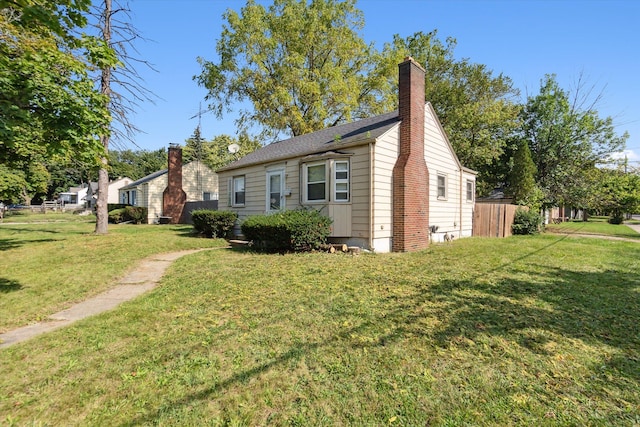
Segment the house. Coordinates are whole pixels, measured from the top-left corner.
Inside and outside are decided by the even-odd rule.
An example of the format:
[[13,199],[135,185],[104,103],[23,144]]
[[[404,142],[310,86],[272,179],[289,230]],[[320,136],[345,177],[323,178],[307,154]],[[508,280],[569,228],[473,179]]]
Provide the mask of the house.
[[431,104],[425,101],[425,70],[410,57],[399,65],[399,110],[270,144],[218,170],[219,178],[222,182],[220,210],[232,210],[238,213],[240,221],[250,215],[269,213],[283,209],[316,208],[333,219],[330,240],[379,252],[420,250],[431,242],[472,235],[476,172],[461,166]]
[[[125,177],[120,177],[117,179],[111,180],[108,185],[108,189],[107,204],[116,204],[120,203],[119,190],[123,187],[130,185],[133,181],[131,178]],[[98,182],[91,182],[88,189],[86,199],[88,203],[88,207],[92,208],[95,207],[99,192]]]
[[90,184],[83,183],[79,186],[75,187],[70,187],[68,192],[60,192],[58,199],[64,206],[71,205],[76,205],[86,207],[87,196]]
[[161,217],[165,217],[172,223],[178,223],[181,218],[185,203],[199,201],[218,200],[218,178],[215,172],[203,163],[197,160],[186,164],[182,164],[182,150],[179,146],[172,144],[168,151],[168,168],[148,175],[119,189],[119,202],[125,204],[144,207],[148,208],[148,223],[158,222]]

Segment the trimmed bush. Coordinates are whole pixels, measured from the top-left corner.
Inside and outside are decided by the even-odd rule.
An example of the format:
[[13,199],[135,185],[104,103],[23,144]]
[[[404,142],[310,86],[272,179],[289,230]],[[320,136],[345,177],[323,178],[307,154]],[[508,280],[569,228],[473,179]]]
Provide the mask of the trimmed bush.
[[232,234],[235,223],[237,219],[237,213],[229,211],[218,211],[206,209],[199,209],[191,212],[194,229],[199,233],[211,238],[230,238]]
[[136,223],[136,224],[140,224],[147,221],[148,209],[144,207],[131,206],[127,206],[124,208],[125,212],[125,221],[132,221]]
[[146,222],[148,214],[148,209],[144,207],[129,206],[125,206],[124,208],[115,209],[110,211],[108,215],[109,222],[117,224],[117,223],[128,222],[130,221],[139,224]]
[[619,225],[624,223],[624,216],[622,212],[618,211],[613,211],[608,219],[608,223],[616,225]]
[[115,224],[123,222],[124,215],[125,209],[123,208],[119,208],[121,209],[117,209],[111,210],[108,214],[108,221]]
[[285,252],[290,251],[310,251],[318,248],[325,243],[330,233],[330,227],[332,220],[313,209],[298,209],[285,211],[270,215],[260,215],[249,217],[242,223],[241,228],[246,239],[253,242],[255,248],[260,250]]
[[514,217],[514,222],[512,225],[512,233],[515,235],[530,235],[539,233],[542,226],[542,217],[536,212],[520,208],[516,210]]

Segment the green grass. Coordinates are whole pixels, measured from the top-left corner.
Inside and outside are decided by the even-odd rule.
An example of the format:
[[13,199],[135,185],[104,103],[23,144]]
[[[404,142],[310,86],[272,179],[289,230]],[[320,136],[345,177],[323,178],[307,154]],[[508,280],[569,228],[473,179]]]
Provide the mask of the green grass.
[[93,235],[94,222],[80,222],[12,224],[8,223],[0,225],[0,332],[47,318],[51,314],[66,308],[71,304],[97,294],[112,286],[117,279],[144,257],[157,253],[204,247],[221,246],[224,241],[192,237],[190,226],[110,225],[108,236]]
[[[635,239],[640,240],[640,234],[624,224],[609,224],[606,217],[592,217],[587,221],[571,221],[558,224],[550,224],[546,226],[547,231],[558,233],[581,234],[593,234]],[[638,221],[629,220],[624,223],[636,224]]]
[[10,211],[6,212],[2,223],[32,223],[55,222],[91,222],[95,223],[95,215],[80,215],[69,212],[56,212],[48,211],[45,213],[38,211],[31,212],[30,210],[22,209],[24,210]]
[[640,244],[629,242],[547,235],[501,239],[462,239],[418,253],[356,256],[331,254],[261,255],[229,250],[201,252],[179,259],[169,270],[160,287],[118,309],[0,351],[0,422],[9,425],[458,425],[637,425],[640,421]]

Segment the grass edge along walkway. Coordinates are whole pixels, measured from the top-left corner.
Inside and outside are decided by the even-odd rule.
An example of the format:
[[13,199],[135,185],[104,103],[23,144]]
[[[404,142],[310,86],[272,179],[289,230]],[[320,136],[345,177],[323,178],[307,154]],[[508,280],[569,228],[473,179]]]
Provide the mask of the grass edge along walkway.
[[45,322],[40,322],[11,330],[0,335],[0,349],[25,341],[38,335],[64,327],[76,321],[113,309],[123,302],[131,300],[142,294],[155,288],[169,266],[176,260],[184,256],[206,250],[210,250],[218,248],[204,248],[157,254],[148,257],[140,261],[138,265],[129,273],[119,280],[114,287],[94,297],[74,305],[69,308],[49,316],[49,320]]

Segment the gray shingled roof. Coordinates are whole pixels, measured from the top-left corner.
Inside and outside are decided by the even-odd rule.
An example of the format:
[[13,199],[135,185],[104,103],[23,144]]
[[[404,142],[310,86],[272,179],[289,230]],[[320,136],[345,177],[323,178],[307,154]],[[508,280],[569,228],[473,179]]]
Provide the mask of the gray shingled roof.
[[263,147],[218,170],[217,172],[236,169],[247,166],[299,157],[334,150],[359,142],[371,141],[381,136],[399,122],[398,111],[388,113],[349,123],[328,128],[311,133],[276,142]]
[[121,188],[119,189],[122,190],[126,190],[134,188],[140,185],[150,181],[154,179],[167,173],[169,169],[162,169],[164,170],[157,171],[146,176],[136,181],[135,181],[128,185]]

